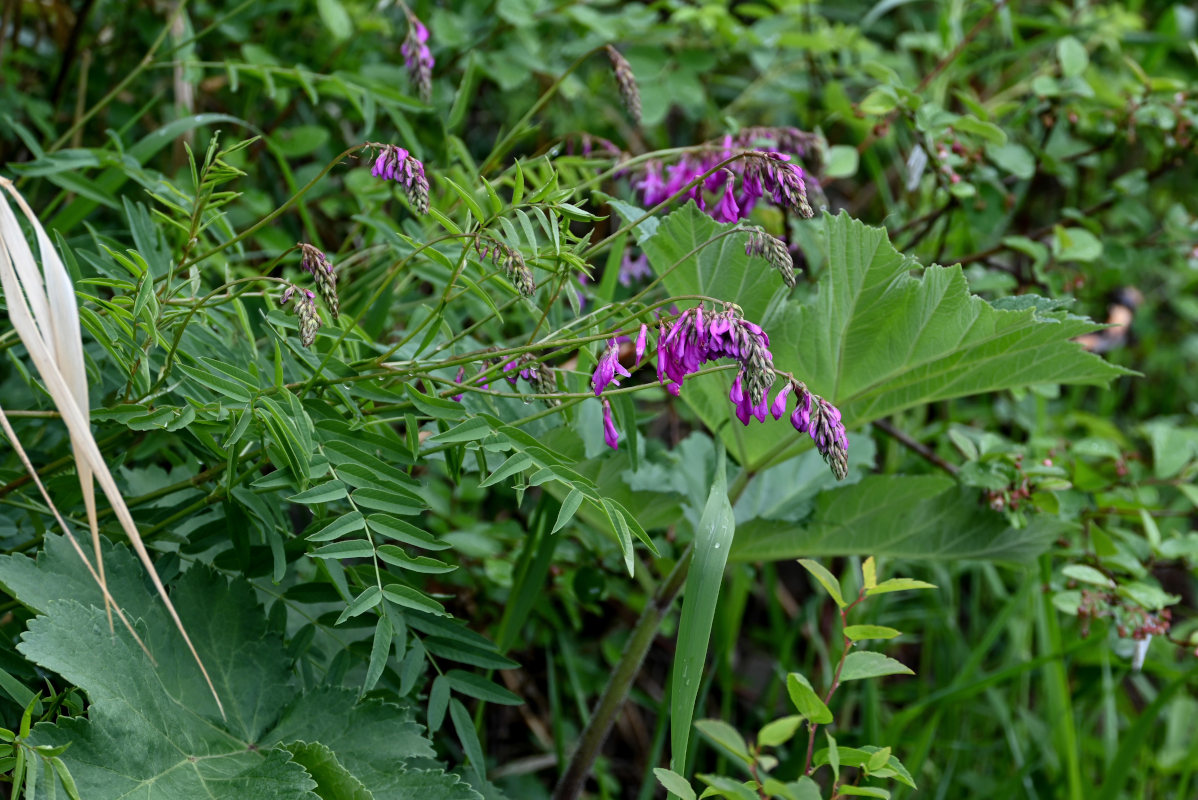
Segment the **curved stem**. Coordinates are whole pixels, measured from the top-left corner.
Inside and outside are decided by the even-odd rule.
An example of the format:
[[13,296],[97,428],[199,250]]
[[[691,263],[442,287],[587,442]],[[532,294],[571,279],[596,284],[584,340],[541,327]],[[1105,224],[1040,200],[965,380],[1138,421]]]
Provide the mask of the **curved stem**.
[[484,176],[494,167],[496,163],[507,151],[515,139],[522,135],[526,125],[547,103],[556,93],[566,78],[586,60],[604,47],[601,45],[582,54],[559,76],[524,115],[517,121],[503,138],[494,146],[490,155],[479,169],[479,174]]
[[227,241],[179,265],[174,271],[178,272],[194,264],[201,262],[214,255],[243,240],[271,222],[293,205],[317,183],[345,158],[355,152],[369,146],[365,144],[358,144],[347,149],[337,156],[306,184],[278,208],[271,212],[249,228]]

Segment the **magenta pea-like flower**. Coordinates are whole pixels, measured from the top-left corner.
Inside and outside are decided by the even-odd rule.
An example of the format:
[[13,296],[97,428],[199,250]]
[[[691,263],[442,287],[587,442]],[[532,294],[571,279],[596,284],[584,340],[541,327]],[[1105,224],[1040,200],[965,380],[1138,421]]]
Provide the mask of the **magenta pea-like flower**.
[[613,449],[618,449],[619,434],[613,422],[611,405],[607,398],[602,398],[604,438],[605,442]]
[[635,353],[636,365],[639,367],[646,348],[648,328],[647,324],[642,324],[635,344]]
[[597,366],[593,374],[592,381],[594,392],[598,398],[610,383],[615,383],[618,387],[619,383],[615,376],[629,377],[631,373],[621,365],[619,359],[619,348],[618,341],[614,338],[609,340],[605,350],[599,359]]

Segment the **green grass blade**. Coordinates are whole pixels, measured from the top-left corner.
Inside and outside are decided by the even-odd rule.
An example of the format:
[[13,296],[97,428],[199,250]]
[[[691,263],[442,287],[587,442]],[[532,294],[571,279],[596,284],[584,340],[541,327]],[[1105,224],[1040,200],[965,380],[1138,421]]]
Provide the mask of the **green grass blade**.
[[735,529],[733,511],[727,496],[724,452],[718,455],[715,477],[696,532],[694,560],[686,580],[672,681],[670,705],[671,717],[671,768],[680,773],[685,765],[694,713],[724,571]]

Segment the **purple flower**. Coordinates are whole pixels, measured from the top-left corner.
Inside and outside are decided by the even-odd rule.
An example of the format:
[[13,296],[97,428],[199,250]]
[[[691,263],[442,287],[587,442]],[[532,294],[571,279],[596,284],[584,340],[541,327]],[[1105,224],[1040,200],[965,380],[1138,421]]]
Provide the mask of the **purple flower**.
[[[460,367],[455,378],[455,383],[460,384],[462,383],[465,376],[465,367]],[[460,393],[451,397],[456,402],[461,402],[464,395]]]
[[516,358],[503,365],[502,370],[505,375],[504,376],[513,387],[517,385],[519,375],[520,375],[519,371],[515,376],[505,374],[513,371],[519,370],[520,364],[519,358]]
[[431,96],[431,79],[432,69],[435,63],[428,46],[429,32],[422,22],[413,15],[408,13],[409,30],[401,47],[401,51],[409,77],[422,100],[428,102]]
[[737,221],[741,216],[741,211],[736,202],[734,189],[735,179],[733,173],[727,170],[722,170],[728,174],[724,182],[724,191],[715,209],[711,213],[711,217],[720,222],[730,223]]
[[780,420],[782,416],[786,413],[787,398],[793,389],[793,386],[788,380],[777,393],[771,406],[770,411],[775,420]]
[[610,382],[618,386],[620,382],[614,377],[618,374],[623,377],[629,377],[630,373],[619,363],[619,346],[617,340],[613,338],[609,341],[603,354],[599,359],[592,378],[592,383],[595,395],[599,396]]
[[812,406],[812,395],[808,392],[804,391],[800,393],[797,406],[795,410],[791,415],[790,420],[793,427],[800,433],[807,433],[809,429],[810,425]]
[[641,192],[642,202],[645,206],[652,207],[669,197],[670,193],[662,179],[661,166],[658,161],[650,161],[646,166],[641,180],[633,183],[633,186]]
[[429,201],[429,187],[423,164],[405,149],[392,145],[373,145],[380,148],[371,174],[386,180],[393,180],[401,184],[414,210],[421,214],[427,213]]
[[648,327],[646,324],[642,324],[635,345],[635,351],[636,365],[639,367],[646,348]]
[[618,449],[619,434],[614,425],[611,406],[608,398],[602,398],[604,437],[605,442],[613,449]]
[[[673,196],[679,192],[688,184],[695,180],[703,172],[700,168],[685,157],[668,169],[669,180],[665,188],[665,199]],[[695,184],[682,197],[695,199],[701,209],[706,208],[700,184]]]
[[621,285],[627,287],[635,281],[640,281],[650,277],[652,273],[647,257],[643,252],[634,258],[626,249],[620,265],[618,279]]

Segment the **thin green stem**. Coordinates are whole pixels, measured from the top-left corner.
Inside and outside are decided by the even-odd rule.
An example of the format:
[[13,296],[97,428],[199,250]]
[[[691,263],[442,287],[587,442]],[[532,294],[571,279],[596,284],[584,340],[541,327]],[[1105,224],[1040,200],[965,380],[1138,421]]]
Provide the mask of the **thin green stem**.
[[571,74],[583,63],[593,55],[603,49],[603,45],[587,51],[580,56],[551,84],[534,104],[509,130],[504,136],[493,148],[490,154],[479,170],[479,174],[485,176],[506,153],[516,139],[524,133],[525,126],[548,102],[556,93],[566,78]]
[[199,263],[245,239],[270,223],[297,202],[326,175],[345,158],[355,152],[369,146],[365,144],[358,144],[347,149],[332,160],[315,176],[279,207],[268,214],[256,223],[231,239],[217,246],[202,254],[182,263],[176,269],[176,273],[194,264]]

